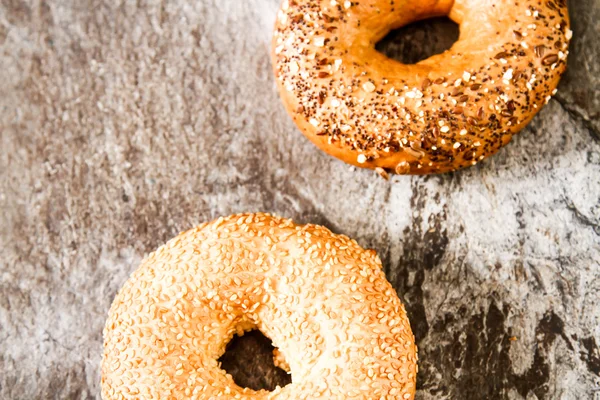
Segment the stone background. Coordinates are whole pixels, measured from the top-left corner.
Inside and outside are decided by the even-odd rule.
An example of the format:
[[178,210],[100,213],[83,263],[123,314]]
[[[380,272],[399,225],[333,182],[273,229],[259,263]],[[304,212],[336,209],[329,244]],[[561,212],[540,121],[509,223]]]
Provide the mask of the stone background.
[[[0,0],[0,249],[0,399],[99,399],[99,366],[102,348],[101,330],[112,298],[145,254],[176,234],[203,221],[240,211],[269,211],[304,222],[320,223],[379,251],[389,279],[405,301],[420,348],[419,399],[589,399],[600,396],[600,42],[600,1],[570,0],[574,34],[568,71],[558,94],[523,133],[496,156],[472,169],[442,176],[378,178],[373,171],[354,170],[317,150],[297,131],[279,101],[270,67],[269,40],[279,0]],[[408,28],[380,45],[384,51],[404,59],[419,58],[453,39],[452,24],[440,22]]]

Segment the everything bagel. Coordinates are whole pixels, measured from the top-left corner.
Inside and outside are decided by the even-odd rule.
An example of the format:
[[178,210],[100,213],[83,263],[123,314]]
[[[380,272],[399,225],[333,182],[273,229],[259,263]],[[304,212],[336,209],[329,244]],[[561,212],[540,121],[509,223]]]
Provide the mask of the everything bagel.
[[[571,37],[566,0],[508,0],[487,1],[477,0],[284,0],[277,16],[272,49],[272,61],[280,93],[286,108],[302,132],[322,150],[350,164],[375,169],[384,176],[389,172],[401,174],[424,174],[451,171],[472,165],[495,153],[526,125],[551,97],[566,66],[568,43]],[[460,25],[460,37],[450,50],[413,65],[405,65],[375,51],[375,44],[391,30],[418,20],[446,15]]]
[[[104,354],[102,366],[102,396],[105,400],[130,399],[412,399],[416,388],[416,347],[404,307],[382,271],[380,261],[375,252],[362,249],[355,241],[316,225],[296,225],[292,221],[263,214],[243,214],[220,219],[179,235],[145,259],[117,295],[110,310],[104,333]],[[292,383],[272,391],[255,391],[237,386],[230,375],[221,369],[217,360],[225,351],[226,344],[234,334],[258,328],[278,347],[277,363],[292,372]]]

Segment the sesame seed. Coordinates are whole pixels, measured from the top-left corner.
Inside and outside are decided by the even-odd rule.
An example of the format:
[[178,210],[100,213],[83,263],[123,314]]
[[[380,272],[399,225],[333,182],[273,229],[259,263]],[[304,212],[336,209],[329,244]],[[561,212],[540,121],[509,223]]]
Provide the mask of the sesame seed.
[[396,165],[395,169],[395,173],[400,175],[407,174],[410,170],[410,166],[408,162],[404,161],[401,162]]
[[364,83],[363,86],[362,85],[364,91],[370,93],[374,91],[376,87],[375,86],[372,82],[368,81]]
[[551,54],[547,56],[542,60],[542,64],[546,66],[549,66],[555,63],[559,60],[559,58],[557,54]]
[[386,180],[389,180],[389,175],[386,170],[380,167],[376,167],[375,170],[380,176]]

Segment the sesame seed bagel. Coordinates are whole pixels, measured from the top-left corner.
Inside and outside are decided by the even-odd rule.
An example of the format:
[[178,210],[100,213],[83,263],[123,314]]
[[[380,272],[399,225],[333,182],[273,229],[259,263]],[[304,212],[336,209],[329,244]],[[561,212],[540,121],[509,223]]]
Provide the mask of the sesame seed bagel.
[[[473,165],[496,152],[529,122],[554,93],[561,75],[565,71],[568,43],[572,34],[565,0],[353,0],[284,0],[278,14],[273,38],[272,61],[280,93],[285,106],[302,132],[322,150],[348,163],[361,167],[374,168],[385,177],[388,171],[400,174],[425,174],[451,171]],[[412,65],[406,65],[388,58],[375,50],[375,44],[390,31],[415,21],[445,14],[460,26],[460,37],[450,50]]]
[[[417,367],[416,346],[405,310],[396,293],[385,277],[379,258],[374,251],[361,248],[355,241],[316,225],[296,225],[292,221],[263,214],[242,214],[220,219],[181,234],[147,257],[116,296],[109,313],[104,332],[104,355],[102,365],[102,395],[105,400],[128,399],[413,399]],[[292,383],[271,392],[238,387],[217,362],[233,335],[257,328],[271,339],[278,350],[276,356],[278,364],[291,371]]]

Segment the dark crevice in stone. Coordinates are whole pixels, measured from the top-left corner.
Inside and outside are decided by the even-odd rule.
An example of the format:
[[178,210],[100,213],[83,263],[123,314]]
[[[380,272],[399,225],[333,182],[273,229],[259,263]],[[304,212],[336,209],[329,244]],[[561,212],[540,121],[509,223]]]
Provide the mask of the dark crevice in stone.
[[421,227],[423,220],[422,213],[425,207],[427,196],[427,192],[423,187],[419,187],[417,181],[413,181],[412,188],[412,196],[410,202],[414,217],[411,225],[404,230],[405,241],[400,265],[396,268],[399,272],[394,284],[395,289],[406,299],[406,305],[411,321],[411,325],[418,342],[420,338],[424,338],[428,334],[429,326],[424,305],[424,293],[423,286],[425,279],[426,271],[430,271],[439,264],[445,252],[449,242],[445,228],[446,213],[445,209],[438,214],[431,214],[429,218],[429,227],[425,233]]
[[598,376],[600,377],[600,351],[594,337],[589,337],[581,340],[581,343],[586,350],[586,353],[582,352],[581,355],[581,360],[585,362],[588,367],[588,369]]
[[[507,317],[510,313],[510,308],[507,304],[502,305],[493,299],[496,295],[490,292],[490,301],[487,309],[479,312],[463,305],[456,313],[448,313],[438,316],[428,332],[428,338],[423,338],[429,345],[421,347],[421,358],[419,388],[435,396],[451,398],[472,399],[506,399],[511,390],[516,390],[524,399],[533,396],[540,399],[547,398],[553,392],[551,376],[553,372],[550,361],[557,338],[562,338],[568,347],[572,348],[569,338],[565,334],[564,322],[551,310],[539,321],[535,330],[536,345],[531,366],[521,374],[515,373],[510,355],[510,349],[514,339],[512,329],[506,324]],[[594,352],[595,343],[589,341],[585,343],[592,349],[582,356],[593,372],[599,369],[600,363]],[[443,383],[453,381],[451,387]]]
[[557,337],[561,337],[568,343],[569,341],[564,331],[564,323],[553,311],[549,311],[540,321],[536,329],[536,338],[541,338],[535,350],[534,357],[532,365],[525,374],[520,376],[512,373],[515,386],[520,394],[525,397],[532,392],[540,399],[546,398],[550,390],[549,386],[550,378],[550,366],[547,358],[548,353],[555,342]]
[[575,219],[585,226],[590,226],[596,235],[600,236],[600,222],[593,221],[593,220],[581,213],[581,211],[568,199],[564,199],[568,210],[574,215]]
[[600,130],[593,120],[591,120],[575,108],[571,106],[563,99],[559,96],[552,97],[574,120],[580,122],[583,126],[583,127],[589,131],[593,139],[600,142]]

